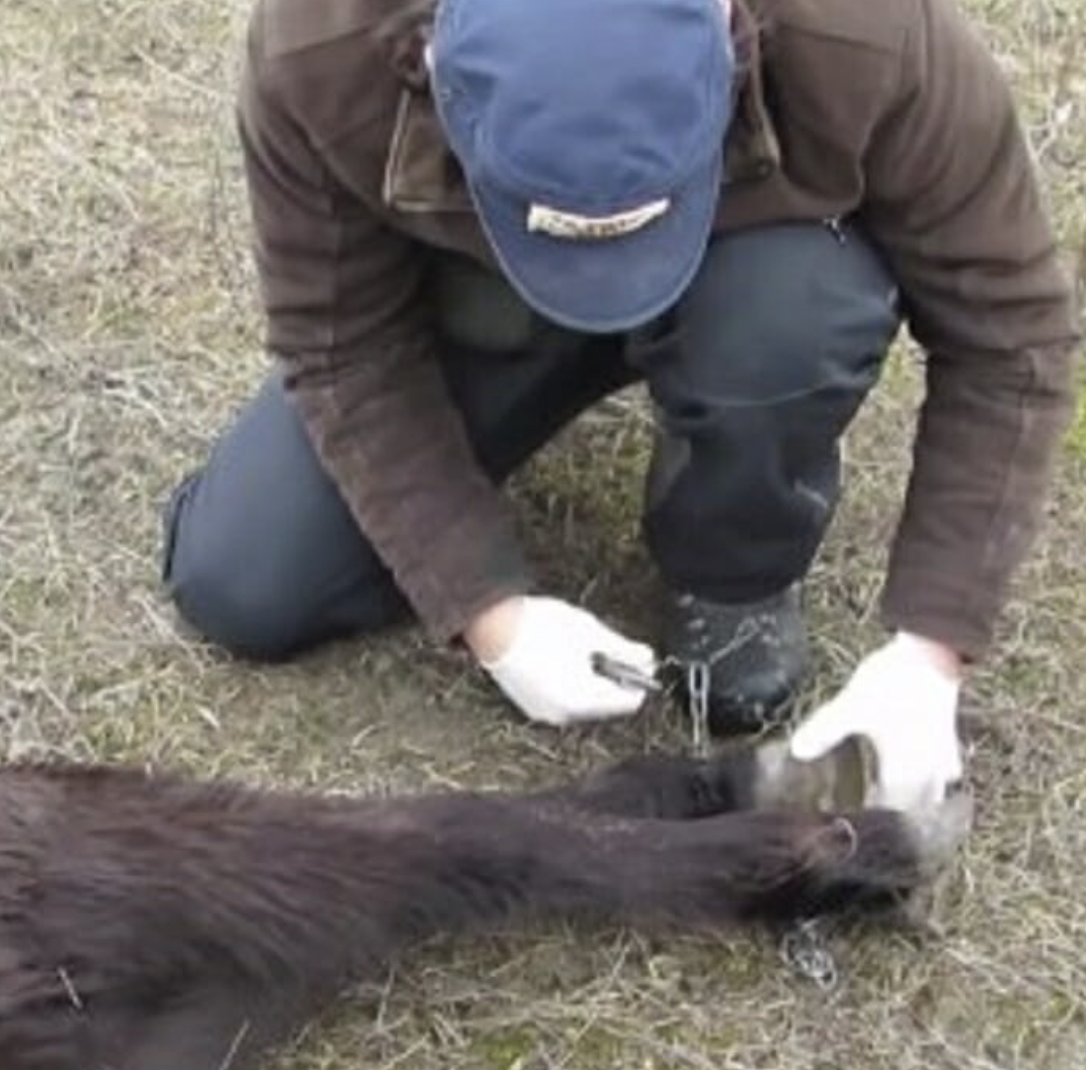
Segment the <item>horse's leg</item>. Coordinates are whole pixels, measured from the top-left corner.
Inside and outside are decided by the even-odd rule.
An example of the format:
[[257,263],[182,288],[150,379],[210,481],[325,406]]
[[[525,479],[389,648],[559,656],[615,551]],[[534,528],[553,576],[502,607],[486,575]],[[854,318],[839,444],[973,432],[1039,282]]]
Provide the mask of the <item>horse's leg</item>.
[[[676,820],[701,818],[738,810],[761,809],[833,810],[861,805],[862,785],[849,783],[864,774],[847,761],[800,763],[790,757],[787,739],[775,738],[728,747],[705,759],[669,754],[633,757],[594,774],[581,781],[543,794],[598,812],[633,817]],[[856,795],[846,804],[841,800]]]
[[630,758],[588,776],[580,781],[540,793],[538,799],[559,802],[594,812],[626,817],[674,820],[694,819],[751,807],[755,803],[758,780],[757,752],[749,747],[735,749],[707,759],[668,754],[655,754]]

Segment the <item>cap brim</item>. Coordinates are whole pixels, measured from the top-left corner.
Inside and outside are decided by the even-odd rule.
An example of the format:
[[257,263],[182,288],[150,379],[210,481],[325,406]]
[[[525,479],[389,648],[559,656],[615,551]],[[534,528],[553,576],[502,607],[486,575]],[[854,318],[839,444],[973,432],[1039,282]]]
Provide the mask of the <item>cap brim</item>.
[[482,225],[506,275],[527,302],[543,315],[561,325],[586,332],[609,333],[631,329],[655,317],[674,304],[690,284],[702,260],[713,227],[720,187],[722,161],[719,153],[691,175],[686,184],[671,194],[669,212],[629,235],[603,240],[573,240],[530,231],[527,226],[528,207],[523,201],[485,182],[470,184]]

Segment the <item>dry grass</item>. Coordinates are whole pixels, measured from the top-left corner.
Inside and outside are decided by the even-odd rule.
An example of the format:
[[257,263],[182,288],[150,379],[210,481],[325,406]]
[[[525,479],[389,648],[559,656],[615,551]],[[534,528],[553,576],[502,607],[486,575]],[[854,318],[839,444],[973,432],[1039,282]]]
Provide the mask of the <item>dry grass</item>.
[[[388,788],[452,783],[477,786],[537,782],[654,744],[683,745],[680,721],[663,709],[637,723],[559,735],[530,730],[508,715],[465,662],[408,636],[337,647],[276,670],[236,665],[180,635],[157,585],[159,503],[183,470],[199,462],[210,438],[263,372],[231,111],[235,45],[248,0],[4,0],[0,32],[0,481],[0,754],[46,753],[159,762],[264,781]],[[616,1066],[798,1070],[838,1066],[1072,1069],[1086,1050],[1086,709],[1080,677],[1086,642],[1086,567],[1078,544],[1086,514],[1086,413],[1061,470],[1050,529],[1021,578],[995,654],[969,689],[978,724],[977,777],[983,798],[978,831],[936,909],[943,932],[934,941],[865,932],[836,936],[846,984],[826,998],[780,969],[772,945],[756,933],[717,939],[607,932],[588,938],[559,929],[425,950],[348,1005],[281,1063],[284,1070],[461,1067],[525,1070]],[[527,530],[557,588],[601,607],[633,627],[645,624],[647,583],[634,520],[647,431],[636,399],[623,398],[585,419],[517,483]],[[811,698],[832,688],[878,635],[872,609],[903,474],[917,376],[899,358],[850,442],[849,497],[811,586],[819,668]],[[1072,268],[1086,281],[1086,9],[1080,0],[972,0],[1020,92]],[[585,478],[588,454],[610,493]]]

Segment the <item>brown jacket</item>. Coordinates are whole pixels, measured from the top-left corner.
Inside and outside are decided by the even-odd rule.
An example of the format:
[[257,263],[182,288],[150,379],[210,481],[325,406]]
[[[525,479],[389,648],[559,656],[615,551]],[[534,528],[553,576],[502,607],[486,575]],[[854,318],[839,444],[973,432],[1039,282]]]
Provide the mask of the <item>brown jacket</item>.
[[[971,658],[984,651],[1014,569],[1036,533],[1058,440],[1072,407],[1072,354],[1077,336],[1073,304],[1007,85],[996,65],[950,0],[748,0],[759,27],[727,151],[727,175],[717,223],[722,230],[763,222],[853,216],[883,250],[899,280],[911,333],[927,352],[927,397],[920,418],[909,494],[892,550],[884,599],[884,621],[951,644]],[[448,639],[492,599],[527,589],[526,571],[506,505],[476,464],[436,364],[431,312],[422,291],[427,246],[462,251],[497,269],[435,118],[416,41],[388,42],[380,29],[404,0],[257,0],[240,100],[240,125],[255,223],[257,260],[267,314],[269,350],[283,359],[290,388],[316,448],[359,523],[434,636]]]

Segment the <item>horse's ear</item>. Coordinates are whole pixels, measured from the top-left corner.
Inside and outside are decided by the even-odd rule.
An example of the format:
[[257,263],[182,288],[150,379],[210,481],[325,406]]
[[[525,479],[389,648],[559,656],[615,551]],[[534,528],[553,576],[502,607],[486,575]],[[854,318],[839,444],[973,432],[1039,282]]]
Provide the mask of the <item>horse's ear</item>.
[[377,27],[376,38],[384,51],[388,64],[402,81],[416,91],[423,92],[429,87],[429,74],[426,59],[426,48],[430,40],[437,0],[407,0]]

